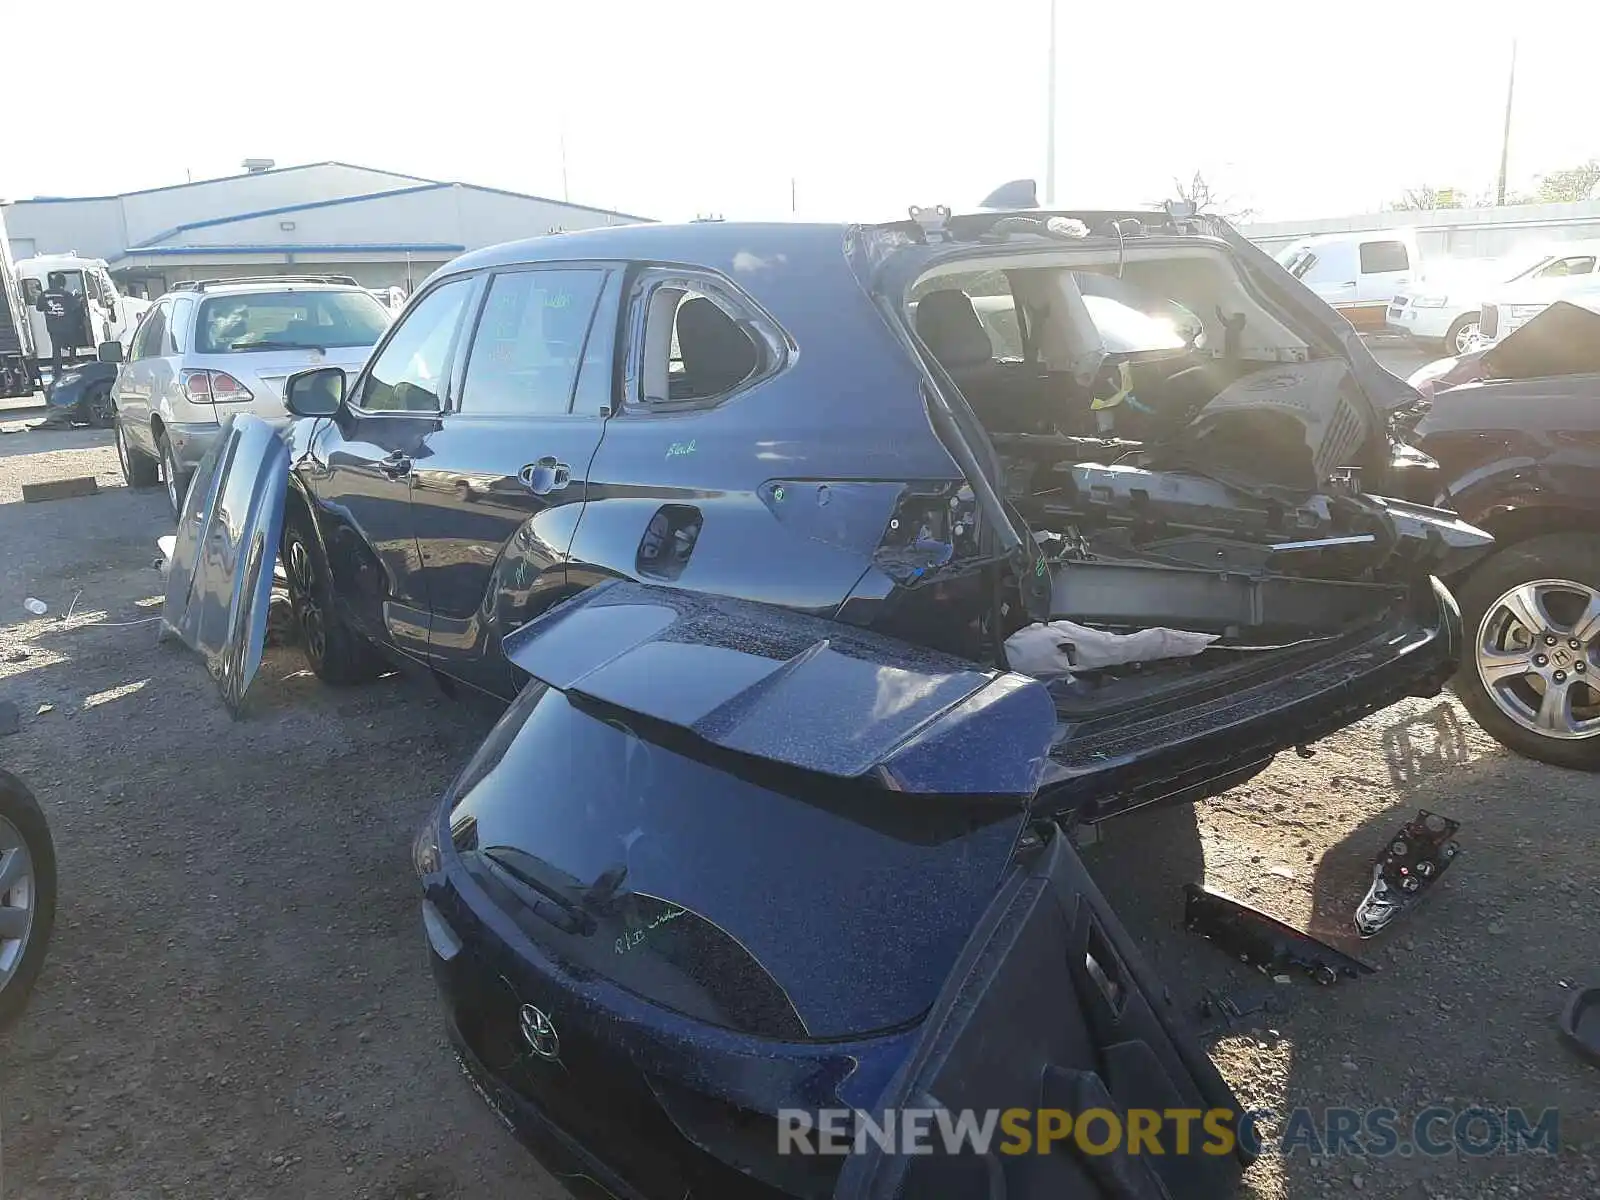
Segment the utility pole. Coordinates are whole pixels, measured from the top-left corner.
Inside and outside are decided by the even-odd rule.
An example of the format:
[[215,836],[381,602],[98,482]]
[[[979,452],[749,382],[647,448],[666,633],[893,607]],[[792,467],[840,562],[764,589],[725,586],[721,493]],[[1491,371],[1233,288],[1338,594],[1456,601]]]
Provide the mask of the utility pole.
[[1056,106],[1057,38],[1057,0],[1050,0],[1047,81],[1047,115],[1046,130],[1047,144],[1045,180],[1045,204],[1047,208],[1053,207],[1055,199],[1056,159]]
[[565,135],[565,122],[563,118],[559,131],[559,137],[563,191],[563,200],[570,202],[568,182],[567,157]]
[[1506,196],[1509,145],[1511,132],[1517,49],[1517,39],[1513,38],[1511,44],[1511,57],[1508,81],[1502,145],[1497,184],[1497,206],[1505,206]]

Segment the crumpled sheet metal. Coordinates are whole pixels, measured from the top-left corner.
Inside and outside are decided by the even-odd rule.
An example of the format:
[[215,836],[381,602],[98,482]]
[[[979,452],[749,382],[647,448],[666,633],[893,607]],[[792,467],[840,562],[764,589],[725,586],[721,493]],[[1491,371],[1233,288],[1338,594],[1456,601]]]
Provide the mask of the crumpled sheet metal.
[[236,717],[263,655],[275,563],[283,527],[289,466],[289,446],[271,425],[247,413],[225,420],[219,437],[196,471],[180,519],[167,576],[167,590],[162,615],[161,638],[175,637],[202,655],[228,709]]

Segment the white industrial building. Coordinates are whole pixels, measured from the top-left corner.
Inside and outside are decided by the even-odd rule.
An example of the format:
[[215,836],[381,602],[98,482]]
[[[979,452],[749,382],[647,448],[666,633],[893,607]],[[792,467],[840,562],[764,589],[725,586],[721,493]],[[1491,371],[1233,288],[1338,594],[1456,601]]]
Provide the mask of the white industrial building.
[[350,274],[369,287],[400,286],[408,292],[438,266],[467,249],[547,233],[645,221],[645,217],[473,185],[439,181],[336,162],[279,168],[263,160],[248,160],[246,174],[109,196],[17,199],[5,212],[13,258],[68,252],[106,260],[124,292],[155,297],[182,280],[304,271]]

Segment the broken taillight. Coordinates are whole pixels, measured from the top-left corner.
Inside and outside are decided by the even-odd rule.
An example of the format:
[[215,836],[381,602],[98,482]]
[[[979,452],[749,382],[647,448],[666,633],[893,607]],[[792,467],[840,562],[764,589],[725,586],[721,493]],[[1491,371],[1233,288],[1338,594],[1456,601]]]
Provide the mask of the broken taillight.
[[200,369],[184,370],[180,376],[180,384],[185,395],[192,403],[204,403],[245,402],[253,399],[253,393],[233,376],[223,371]]

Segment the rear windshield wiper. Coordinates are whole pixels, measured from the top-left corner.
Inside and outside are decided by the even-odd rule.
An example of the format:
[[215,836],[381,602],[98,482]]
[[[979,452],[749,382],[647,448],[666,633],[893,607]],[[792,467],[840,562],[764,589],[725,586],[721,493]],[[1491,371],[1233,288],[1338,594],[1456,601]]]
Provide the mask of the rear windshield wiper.
[[571,885],[552,882],[540,876],[549,870],[539,859],[513,847],[499,846],[480,850],[481,856],[503,871],[518,883],[530,889],[557,906],[569,920],[572,932],[587,936],[594,932],[597,923],[580,900],[570,895]]
[[243,341],[235,342],[230,345],[230,350],[314,350],[323,348],[317,345],[295,342],[265,340],[267,341]]

